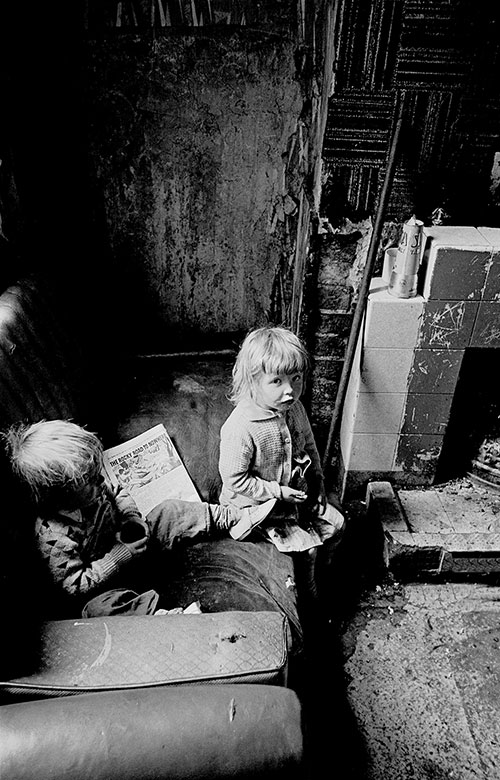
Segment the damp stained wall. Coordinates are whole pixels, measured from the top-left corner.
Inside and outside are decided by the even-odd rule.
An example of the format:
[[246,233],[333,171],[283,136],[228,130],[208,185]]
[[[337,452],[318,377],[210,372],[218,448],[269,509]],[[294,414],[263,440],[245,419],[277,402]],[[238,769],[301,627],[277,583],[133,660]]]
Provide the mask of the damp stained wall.
[[124,34],[88,41],[86,112],[89,122],[90,156],[96,189],[102,202],[112,261],[124,306],[131,306],[137,315],[138,342],[163,351],[179,348],[179,340],[236,332],[264,322],[269,313],[273,282],[284,253],[293,253],[294,238],[285,222],[285,211],[296,210],[286,181],[287,155],[296,135],[303,104],[300,81],[295,77],[294,44],[290,37],[262,36],[151,36]]

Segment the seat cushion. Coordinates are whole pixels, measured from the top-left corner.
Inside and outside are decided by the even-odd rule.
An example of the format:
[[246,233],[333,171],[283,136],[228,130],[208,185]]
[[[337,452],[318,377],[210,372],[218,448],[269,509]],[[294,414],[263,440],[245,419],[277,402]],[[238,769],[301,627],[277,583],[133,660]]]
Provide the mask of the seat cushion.
[[0,687],[6,695],[29,698],[66,695],[96,691],[161,686],[188,683],[254,682],[278,685],[286,683],[287,667],[287,620],[279,612],[224,612],[226,613],[132,616],[118,616],[45,622],[42,627],[37,661],[29,674],[0,683]]
[[199,600],[203,612],[246,611],[277,611],[286,617],[290,629],[288,650],[291,657],[300,657],[303,650],[303,631],[299,617],[297,595],[294,577],[294,564],[291,556],[280,552],[268,541],[261,540],[253,536],[244,541],[235,541],[229,538],[208,541],[185,547],[178,546],[166,574],[166,582],[156,582],[155,587],[168,600],[169,606],[186,605]]

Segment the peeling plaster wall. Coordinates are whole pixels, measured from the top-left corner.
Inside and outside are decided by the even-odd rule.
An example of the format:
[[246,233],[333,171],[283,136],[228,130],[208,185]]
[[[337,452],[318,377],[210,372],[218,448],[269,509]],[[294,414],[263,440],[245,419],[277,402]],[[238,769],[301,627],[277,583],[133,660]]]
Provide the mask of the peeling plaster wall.
[[[169,336],[188,338],[192,335],[241,331],[264,321],[270,306],[273,282],[284,248],[293,246],[294,237],[285,232],[285,210],[293,211],[285,184],[287,150],[292,143],[303,104],[300,83],[295,79],[294,46],[290,40],[192,37],[162,37],[151,40],[131,35],[90,42],[87,98],[91,152],[97,191],[101,191],[112,256],[125,300],[133,304],[140,316],[142,332],[150,345],[169,350]],[[151,330],[156,333],[157,345],[151,345]]]

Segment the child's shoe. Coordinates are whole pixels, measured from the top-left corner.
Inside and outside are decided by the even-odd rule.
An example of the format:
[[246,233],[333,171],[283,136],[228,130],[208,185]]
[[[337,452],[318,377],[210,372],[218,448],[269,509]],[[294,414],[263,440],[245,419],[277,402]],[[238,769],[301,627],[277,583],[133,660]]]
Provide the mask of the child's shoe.
[[335,540],[335,547],[342,539],[346,525],[344,516],[332,503],[327,503],[324,514],[320,514],[314,518],[314,527],[323,542],[330,540]]
[[277,502],[277,499],[271,499],[263,503],[252,507],[245,508],[238,510],[241,518],[229,529],[229,533],[234,540],[243,540],[264,520],[268,517]]

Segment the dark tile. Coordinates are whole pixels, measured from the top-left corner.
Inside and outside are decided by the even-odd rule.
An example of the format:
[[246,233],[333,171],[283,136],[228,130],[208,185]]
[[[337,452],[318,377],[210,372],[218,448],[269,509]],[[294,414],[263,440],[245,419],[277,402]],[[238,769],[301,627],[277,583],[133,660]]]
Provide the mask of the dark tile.
[[500,251],[493,251],[490,261],[489,269],[487,275],[486,282],[482,297],[483,301],[500,301]]
[[434,348],[465,349],[469,344],[478,307],[478,302],[468,301],[436,301],[425,301],[419,336],[417,344],[418,348]]
[[408,389],[409,393],[453,393],[455,388],[465,350],[437,349],[415,349],[413,365],[411,370]]
[[400,436],[396,452],[395,461],[397,468],[409,474],[418,475],[418,477],[427,480],[435,474],[437,464],[441,451],[444,436],[435,434],[405,434]]
[[429,262],[424,289],[424,297],[429,300],[433,299],[454,301],[475,300],[480,300],[484,289],[490,254],[490,252],[473,249],[463,249],[456,247],[438,247],[434,258]]
[[500,347],[500,301],[483,301],[479,306],[479,308],[471,339],[471,346],[485,348],[489,347],[496,348]]
[[401,429],[401,434],[439,434],[444,435],[448,423],[453,396],[453,394],[426,394],[410,394],[407,396],[406,407],[403,416],[403,421]]

